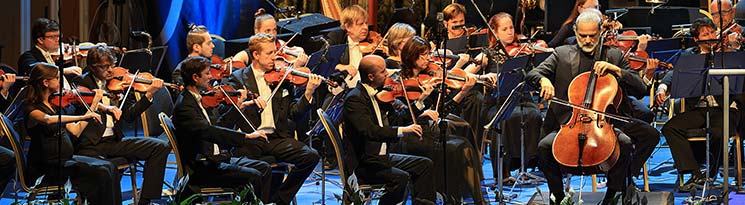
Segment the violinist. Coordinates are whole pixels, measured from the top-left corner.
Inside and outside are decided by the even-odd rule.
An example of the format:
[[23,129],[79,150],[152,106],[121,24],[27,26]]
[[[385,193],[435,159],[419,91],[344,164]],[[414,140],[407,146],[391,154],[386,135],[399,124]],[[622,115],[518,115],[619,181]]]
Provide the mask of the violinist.
[[[554,97],[565,100],[569,98],[568,90],[572,79],[579,74],[592,69],[599,75],[614,75],[618,77],[624,95],[642,95],[647,92],[645,87],[639,76],[629,70],[628,63],[624,58],[620,50],[600,45],[602,19],[596,10],[591,10],[580,13],[576,20],[574,31],[578,41],[578,45],[567,45],[559,47],[543,62],[537,67],[529,72],[526,77],[526,81],[533,86],[541,88],[540,96],[548,100]],[[556,160],[552,151],[553,142],[561,125],[569,120],[572,115],[572,108],[554,104],[549,107],[543,126],[548,135],[539,141],[538,147],[539,167],[546,177],[550,191],[556,200],[551,204],[557,204],[566,196],[563,192],[561,166]],[[607,171],[608,188],[602,204],[609,204],[616,192],[625,190],[626,171],[629,167],[632,151],[632,140],[622,130],[614,129],[620,148],[620,154],[615,165]],[[595,63],[594,57],[601,54],[596,52],[596,46],[603,46],[602,52],[607,57]],[[551,79],[555,79],[552,83]]]
[[442,12],[444,19],[443,24],[447,31],[448,35],[448,39],[452,39],[460,37],[466,34],[466,29],[456,29],[455,26],[464,25],[465,23],[465,15],[466,11],[465,7],[461,4],[457,3],[452,3],[444,8]]
[[576,0],[573,9],[570,14],[567,18],[562,24],[560,29],[548,44],[549,47],[554,48],[562,45],[569,44],[573,44],[574,39],[570,39],[570,37],[574,37],[573,29],[576,19],[579,15],[583,11],[588,8],[592,8],[597,10],[601,9],[598,0]]
[[[58,113],[58,109],[48,100],[54,92],[61,92],[59,70],[55,65],[46,63],[38,63],[31,69],[28,94],[26,98],[26,109],[27,119],[26,128],[31,139],[28,155],[29,174],[31,179],[36,179],[41,176],[45,176],[44,180],[53,185],[62,185],[69,176],[75,190],[91,204],[117,204],[122,202],[117,168],[110,162],[97,158],[74,154],[74,149],[72,141],[78,137],[87,125],[100,122],[101,116],[92,111],[82,115],[69,115],[62,113]],[[102,97],[103,92],[99,90],[96,94],[95,102]],[[59,130],[59,123],[63,123],[63,130]],[[61,121],[57,121],[61,115]]]
[[[450,113],[464,101],[466,96],[472,89],[476,81],[474,76],[469,76],[460,90],[450,98],[440,99],[445,102],[443,107],[439,107],[438,100],[439,94],[433,94],[433,87],[439,87],[436,80],[424,81],[417,76],[424,75],[430,64],[430,45],[423,38],[416,36],[406,42],[400,52],[410,54],[402,56],[402,68],[398,74],[393,76],[393,80],[419,81],[422,92],[419,98],[410,101],[405,112],[411,112],[412,116],[417,116],[417,120],[424,130],[421,139],[413,136],[403,136],[398,143],[391,146],[393,152],[430,158],[434,163],[434,170],[435,176],[442,176],[444,165],[442,155],[442,147],[438,145],[440,132],[447,132],[446,153],[449,177],[447,182],[441,177],[435,177],[436,189],[442,193],[445,193],[444,183],[451,185],[446,193],[449,198],[461,199],[471,195],[475,204],[482,204],[483,196],[480,186],[480,182],[483,177],[477,150],[472,143],[474,141],[470,124],[461,118]],[[448,122],[448,130],[440,130],[436,125],[428,122],[436,122],[440,114],[445,115]],[[391,125],[403,125],[411,122],[400,121],[391,123]],[[451,186],[454,184],[462,184],[459,186]],[[442,76],[430,76],[436,78]]]
[[[269,203],[289,204],[301,187],[305,180],[312,172],[319,161],[320,157],[316,151],[303,143],[293,139],[296,125],[293,119],[308,111],[313,98],[313,94],[321,82],[321,77],[310,73],[303,97],[294,100],[294,86],[285,80],[285,83],[273,82],[268,82],[265,73],[275,71],[275,64],[274,60],[277,54],[277,48],[274,44],[274,39],[268,34],[260,33],[249,38],[249,48],[253,61],[249,67],[234,71],[228,79],[228,84],[235,88],[245,88],[251,92],[259,94],[258,98],[248,101],[253,105],[241,110],[233,110],[225,116],[233,117],[232,122],[236,122],[239,129],[245,131],[254,131],[250,123],[255,123],[257,131],[264,133],[268,139],[268,142],[258,141],[248,141],[233,149],[233,154],[255,159],[265,156],[273,156],[278,161],[292,163],[294,167],[280,187],[270,198]],[[242,111],[249,122],[236,117]],[[287,70],[292,68],[283,68]]]
[[[523,129],[520,127],[525,127],[534,128],[541,127],[543,120],[538,106],[532,98],[531,93],[523,93],[518,106],[514,108],[510,117],[503,122],[504,129],[501,134],[503,144],[505,144],[505,158],[503,166],[503,179],[510,177],[510,171],[519,167],[513,165],[513,161],[523,160],[528,168],[537,165],[537,158],[536,147],[540,133],[540,129]],[[508,45],[517,45],[512,18],[509,14],[502,12],[491,17],[489,21],[490,26],[494,29],[500,42],[497,42],[493,35],[489,35],[490,43],[490,47],[495,47],[497,43],[502,43],[506,49]],[[495,99],[489,96],[485,103],[488,110],[487,120],[493,118],[496,113],[506,99],[506,97]],[[489,73],[498,73],[501,66],[494,58],[488,58],[487,64],[482,64]],[[490,149],[490,156],[493,162],[497,162],[497,156],[496,149]],[[492,163],[493,172],[495,179],[498,175],[497,163]],[[521,146],[525,146],[525,159],[520,159],[520,154]],[[492,147],[499,146],[496,139],[491,139]],[[524,143],[521,142],[520,137],[524,133]],[[505,55],[500,58],[510,58]],[[491,137],[498,137],[495,133]]]
[[12,86],[13,86],[16,81],[16,75],[13,73],[5,73],[1,75],[0,76],[0,82],[1,80],[0,87],[0,100],[0,109],[1,111],[5,111],[7,109],[11,102],[12,98],[10,91]]
[[[722,96],[708,96],[704,97],[685,98],[685,112],[676,115],[667,121],[661,131],[669,144],[675,167],[679,173],[691,173],[691,178],[683,185],[677,188],[680,192],[686,192],[695,187],[701,187],[707,178],[716,176],[718,168],[721,163],[719,158],[715,158],[709,165],[711,176],[706,176],[700,171],[700,167],[694,157],[694,153],[688,140],[687,130],[706,127],[706,117],[707,107],[709,107],[710,119],[711,135],[710,150],[715,156],[719,156],[714,153],[721,153],[723,134],[721,128],[723,124],[723,109],[721,108]],[[715,39],[717,34],[715,30],[716,27],[710,19],[704,17],[695,20],[691,25],[690,32],[694,37],[694,41],[702,41]],[[662,104],[669,96],[669,87],[674,86],[672,82],[673,70],[665,75],[657,89],[656,94],[656,99],[658,104]],[[685,50],[682,55],[705,54],[711,52],[712,45],[705,43],[700,43],[698,46]],[[737,130],[739,115],[738,109],[730,109],[730,128]],[[741,103],[733,103],[729,105],[732,107]]]
[[[268,185],[271,178],[270,165],[262,161],[232,156],[227,148],[241,146],[249,141],[260,140],[266,140],[266,135],[261,131],[254,131],[249,134],[220,126],[225,124],[226,117],[217,118],[212,112],[207,111],[201,101],[200,91],[208,88],[211,77],[209,73],[210,59],[199,56],[187,57],[182,63],[184,86],[174,107],[173,118],[180,156],[185,169],[190,176],[186,192],[191,193],[199,191],[199,187],[221,187],[240,188],[250,184],[258,188],[253,192],[265,202],[268,191]],[[243,92],[239,101],[247,98]],[[189,196],[192,194],[185,194],[182,196]]]
[[[116,94],[120,97],[113,99],[103,95],[101,103],[97,105],[103,123],[93,123],[88,125],[81,134],[76,154],[104,159],[109,158],[121,157],[145,161],[142,190],[138,204],[149,204],[151,200],[160,199],[162,184],[165,172],[165,165],[167,157],[170,152],[170,147],[167,142],[153,137],[125,137],[122,128],[124,122],[133,122],[147,109],[152,105],[154,96],[163,86],[163,81],[159,79],[154,79],[141,99],[136,100],[135,95],[140,95],[134,91],[130,92],[126,99],[119,99],[125,94]],[[104,46],[96,46],[90,49],[87,59],[88,72],[72,81],[77,85],[93,89],[100,89],[112,93],[106,86],[107,82],[114,78],[113,69],[116,59],[112,51]],[[124,105],[119,108],[122,101]]]
[[415,124],[410,124],[406,126],[391,126],[388,121],[393,122],[401,118],[406,120],[408,113],[395,112],[390,104],[379,102],[374,98],[378,89],[382,88],[386,79],[385,60],[381,57],[373,54],[363,57],[360,63],[360,72],[361,78],[354,88],[348,92],[345,98],[343,121],[344,121],[344,135],[350,144],[354,154],[347,158],[349,169],[352,169],[361,182],[385,184],[385,192],[380,198],[380,204],[396,204],[402,202],[409,183],[413,188],[410,192],[412,196],[412,204],[434,204],[436,197],[433,185],[434,178],[432,170],[433,162],[428,158],[409,155],[388,153],[387,144],[397,142],[403,136],[422,136],[422,126]]
[[[25,52],[19,57],[18,64],[18,74],[22,76],[27,76],[34,63],[40,62],[44,62],[52,64],[56,64],[51,53],[60,49],[60,43],[59,42],[62,36],[59,25],[56,21],[44,18],[39,18],[34,21],[31,32],[35,47]],[[78,76],[82,74],[82,68],[72,65],[64,65],[63,71],[66,76]],[[64,82],[65,88],[69,89],[69,85]],[[68,80],[64,77],[62,77],[64,81]]]
[[396,23],[389,28],[387,40],[388,42],[388,56],[386,60],[385,58],[387,72],[390,74],[397,72],[401,70],[401,66],[402,50],[404,46],[410,39],[416,35],[415,29],[409,25],[405,23]]
[[[288,47],[282,48],[287,43],[277,38],[276,39],[277,33],[276,19],[272,15],[267,13],[263,8],[260,8],[258,12],[257,11],[255,15],[254,26],[254,34],[264,33],[268,34],[274,38],[276,42],[277,49],[281,51],[287,55],[291,55],[296,60],[294,65],[298,67],[304,67],[308,60],[308,57],[303,50],[299,47]],[[237,61],[241,62],[245,65],[250,65],[252,59],[247,48],[234,55],[233,61]],[[283,52],[286,48],[288,52]]]
[[[728,35],[724,38],[728,47],[737,50],[741,50],[742,34],[742,27],[734,21],[735,9],[733,5],[731,0],[722,0],[720,1],[711,1],[708,7],[708,10],[712,17],[714,24],[717,28],[721,25],[724,30],[724,35]],[[715,34],[719,35],[719,30],[717,30]],[[720,7],[719,3],[721,3],[721,11]]]
[[366,39],[368,35],[368,27],[367,23],[368,15],[367,11],[362,7],[358,5],[351,5],[351,6],[344,8],[341,13],[341,17],[340,21],[342,30],[330,32],[327,36],[331,45],[347,44],[347,48],[339,59],[339,64],[335,66],[335,70],[341,72],[346,72],[347,76],[345,79],[347,86],[356,85],[360,78],[357,74],[359,63],[363,55],[361,51],[360,42]]
[[[213,50],[215,46],[211,39],[209,32],[205,26],[201,25],[192,27],[187,34],[186,39],[186,43],[187,51],[189,52],[188,57],[197,56],[201,56],[210,59],[213,54]],[[172,73],[172,82],[176,84],[183,85],[183,80],[181,76],[181,64],[179,63],[174,69]]]

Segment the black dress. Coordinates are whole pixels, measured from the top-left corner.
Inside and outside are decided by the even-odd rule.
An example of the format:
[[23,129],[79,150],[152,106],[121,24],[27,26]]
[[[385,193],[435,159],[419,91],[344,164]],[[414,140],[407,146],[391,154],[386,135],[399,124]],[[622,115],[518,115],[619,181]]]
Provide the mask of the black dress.
[[[122,202],[118,175],[116,167],[107,161],[85,156],[73,155],[74,147],[70,136],[65,129],[60,131],[58,124],[47,125],[34,120],[30,117],[27,117],[27,130],[31,140],[28,157],[28,179],[31,183],[44,174],[45,184],[61,184],[69,179],[72,183],[73,189],[91,204],[118,204]],[[26,105],[26,116],[34,110],[38,110],[50,115],[58,115],[56,111],[42,103]]]

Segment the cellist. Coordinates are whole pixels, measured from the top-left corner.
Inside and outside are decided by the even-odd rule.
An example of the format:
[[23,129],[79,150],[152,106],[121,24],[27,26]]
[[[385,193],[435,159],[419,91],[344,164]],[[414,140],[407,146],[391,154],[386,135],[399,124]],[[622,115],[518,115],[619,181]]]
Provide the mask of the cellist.
[[[601,35],[601,27],[602,21],[599,11],[594,9],[590,10],[585,9],[576,20],[574,32],[578,38],[578,44],[557,47],[550,57],[526,75],[526,81],[535,87],[541,87],[540,95],[545,99],[552,99],[556,93],[556,98],[565,100],[569,99],[568,92],[569,85],[573,78],[583,72],[592,70],[601,75],[613,75],[617,76],[624,93],[633,95],[647,92],[644,85],[639,76],[630,71],[628,62],[624,59],[621,50],[602,46],[601,53],[594,53],[597,49]],[[557,135],[559,125],[566,122],[572,116],[570,107],[553,105],[549,107],[544,123],[544,130],[549,134],[538,143],[539,166],[547,180],[550,192],[556,200],[551,204],[558,204],[565,196],[563,191],[561,165],[557,162],[552,150],[554,139]],[[627,169],[631,158],[632,146],[631,138],[618,129],[614,129],[620,149],[620,153],[616,163],[607,171],[608,187],[602,204],[609,204],[617,192],[624,190]],[[593,56],[603,54],[606,58],[595,61]],[[552,83],[551,79],[555,79]]]

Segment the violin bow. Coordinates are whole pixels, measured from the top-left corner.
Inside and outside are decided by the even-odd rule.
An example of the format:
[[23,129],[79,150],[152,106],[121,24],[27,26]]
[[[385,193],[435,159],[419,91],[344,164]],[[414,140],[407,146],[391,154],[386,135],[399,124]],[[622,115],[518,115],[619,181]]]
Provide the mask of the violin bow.
[[125,93],[122,99],[121,100],[119,107],[118,105],[119,110],[122,110],[124,103],[125,103],[128,96],[131,91],[134,84],[138,77],[136,76],[139,74],[140,70],[138,69],[133,76],[132,81],[130,84],[130,85],[125,92]]
[[372,52],[371,54],[375,52],[376,49],[380,47],[385,39],[387,39],[388,36],[390,32],[390,28],[389,31],[388,29],[386,33],[382,38],[382,40],[378,42],[375,46],[374,48],[373,46]]
[[238,112],[240,115],[254,131],[258,130],[256,128],[245,115],[242,111],[243,110],[239,109],[235,102],[230,97],[227,93],[222,87],[223,86],[218,86],[218,88],[233,106]]
[[[95,111],[91,109],[91,106],[87,105],[78,91],[73,89],[74,90],[71,90],[76,97],[80,100],[82,105],[86,108],[87,111],[91,112]],[[99,120],[95,120],[101,124],[103,124],[103,122]],[[99,103],[97,102],[92,102],[95,103]],[[73,86],[76,87],[78,86]],[[74,85],[73,83],[72,85]]]
[[410,101],[408,98],[408,93],[407,95],[405,84],[404,84],[402,75],[399,75],[399,80],[402,87],[403,93],[404,93],[404,97],[408,106],[408,108],[410,115],[411,115],[413,124],[415,125],[417,124],[415,115],[414,114],[411,102]]

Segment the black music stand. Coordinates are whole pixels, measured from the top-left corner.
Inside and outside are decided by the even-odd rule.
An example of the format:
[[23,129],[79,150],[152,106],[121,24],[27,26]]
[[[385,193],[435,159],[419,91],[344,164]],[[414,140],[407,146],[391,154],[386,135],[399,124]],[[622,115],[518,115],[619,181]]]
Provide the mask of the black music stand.
[[448,39],[446,43],[447,47],[447,49],[449,49],[455,54],[467,53],[468,51],[468,46],[469,44],[468,39],[466,36],[462,36],[457,38]]
[[147,49],[137,49],[135,50],[130,50],[123,53],[119,60],[118,68],[119,67],[127,68],[129,70],[138,70],[141,72],[149,72],[153,70],[151,64],[153,56],[151,51],[150,53]]

